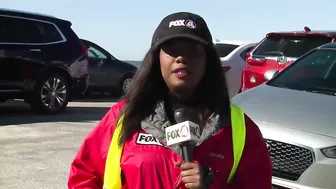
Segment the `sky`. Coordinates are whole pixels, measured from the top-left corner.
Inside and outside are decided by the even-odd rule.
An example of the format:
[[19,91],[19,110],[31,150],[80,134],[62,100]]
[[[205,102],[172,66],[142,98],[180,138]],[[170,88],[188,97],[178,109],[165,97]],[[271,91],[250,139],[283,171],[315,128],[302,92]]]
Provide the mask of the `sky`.
[[318,1],[308,0],[233,0],[186,0],[182,1],[174,0],[167,1],[151,0],[90,0],[57,0],[53,1],[47,0],[1,0],[0,8],[15,9],[36,12],[55,16],[72,22],[72,27],[79,37],[92,41],[104,48],[117,58],[123,60],[142,60],[150,46],[151,38],[155,29],[164,17],[174,12],[185,11],[196,13],[202,16],[206,21],[214,39],[225,40],[239,40],[253,42],[260,42],[268,32],[275,31],[284,31],[303,30],[304,26],[308,26],[313,30],[336,30],[335,25],[335,14],[336,0],[322,0]]

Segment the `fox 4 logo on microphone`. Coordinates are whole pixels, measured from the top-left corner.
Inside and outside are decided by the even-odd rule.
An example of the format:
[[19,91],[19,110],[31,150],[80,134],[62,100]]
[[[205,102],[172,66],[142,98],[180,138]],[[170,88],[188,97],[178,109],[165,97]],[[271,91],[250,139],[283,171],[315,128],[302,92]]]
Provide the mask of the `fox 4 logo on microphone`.
[[198,141],[200,137],[200,130],[198,125],[190,121],[185,121],[180,123],[179,123],[166,128],[165,131],[166,135],[166,139],[167,143],[168,146],[180,143],[191,141]]

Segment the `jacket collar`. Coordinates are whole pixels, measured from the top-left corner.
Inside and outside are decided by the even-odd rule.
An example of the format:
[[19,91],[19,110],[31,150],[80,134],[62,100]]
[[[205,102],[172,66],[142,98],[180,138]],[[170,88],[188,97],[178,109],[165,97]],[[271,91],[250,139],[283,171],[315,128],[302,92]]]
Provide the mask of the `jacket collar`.
[[[182,156],[182,152],[181,148],[177,145],[169,146],[166,145],[165,128],[171,126],[173,123],[169,119],[167,114],[165,110],[165,104],[163,101],[158,103],[156,107],[150,115],[141,122],[141,128],[148,133],[152,135],[156,138],[163,144],[167,147],[171,149],[181,156]],[[209,118],[209,120],[204,127],[201,136],[200,140],[195,144],[197,146],[212,136],[224,127],[226,125],[225,123],[229,120],[221,113],[221,109],[219,107],[218,111],[213,112]],[[182,105],[174,104],[171,107],[173,112]],[[198,111],[190,107],[189,107],[188,111]],[[199,124],[199,122],[191,120],[196,123]]]

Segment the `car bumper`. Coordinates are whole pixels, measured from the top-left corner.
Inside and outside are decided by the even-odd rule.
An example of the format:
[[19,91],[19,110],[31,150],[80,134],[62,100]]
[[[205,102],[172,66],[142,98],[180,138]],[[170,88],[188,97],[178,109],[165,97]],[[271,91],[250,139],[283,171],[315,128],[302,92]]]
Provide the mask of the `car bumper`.
[[325,187],[325,186],[321,184],[320,186],[311,186],[303,184],[296,183],[292,183],[282,179],[278,178],[274,178],[272,179],[273,189],[333,189],[336,187]]
[[284,179],[273,177],[272,182],[275,186],[280,186],[291,189],[335,189],[336,187],[336,159],[330,159],[322,158],[325,160],[318,160],[312,164],[300,178],[297,182],[289,181]]
[[76,94],[84,94],[86,91],[88,87],[89,81],[89,75],[87,75],[89,74],[85,75],[79,78],[74,78],[73,81],[73,93]]
[[273,184],[284,188],[293,189],[336,189],[336,159],[326,157],[321,151],[321,149],[333,146],[335,146],[336,142],[336,138],[331,137],[308,132],[289,128],[270,123],[265,122],[257,120],[254,120],[259,127],[264,137],[265,138],[284,143],[291,144],[298,146],[303,147],[312,151],[313,155],[313,162],[301,175],[298,180],[294,181],[283,178],[273,176]]

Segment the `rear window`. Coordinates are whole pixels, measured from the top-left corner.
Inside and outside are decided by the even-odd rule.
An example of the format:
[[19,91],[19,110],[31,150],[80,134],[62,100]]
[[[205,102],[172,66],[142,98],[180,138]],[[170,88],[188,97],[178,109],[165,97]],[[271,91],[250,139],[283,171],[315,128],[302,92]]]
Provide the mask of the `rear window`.
[[328,37],[322,36],[313,35],[301,36],[289,36],[275,35],[271,35],[273,36],[268,36],[262,43],[253,53],[253,55],[262,56],[277,56],[296,57],[296,58],[301,56],[307,52],[317,47],[327,43],[331,42],[332,39]]
[[[67,41],[66,46],[67,48],[72,49],[81,49],[85,47],[83,43],[80,40],[77,35],[68,23],[58,23],[57,26],[61,31],[65,37]],[[80,51],[78,52],[83,53],[83,51]],[[70,52],[72,52],[71,50]]]
[[224,57],[228,55],[230,53],[235,49],[239,46],[238,45],[224,44],[216,44],[215,47],[216,50],[218,55],[220,56],[218,57]]
[[63,40],[63,39],[60,33],[54,25],[50,23],[39,21],[10,17],[0,17],[0,42],[11,43],[46,43],[59,42]]

